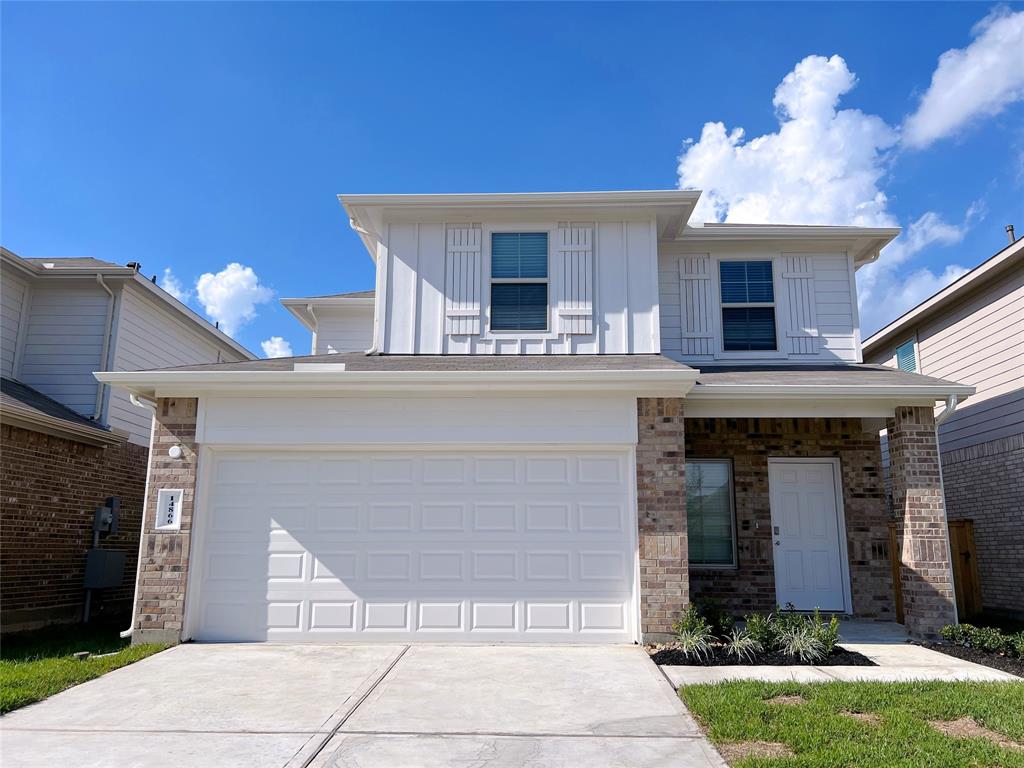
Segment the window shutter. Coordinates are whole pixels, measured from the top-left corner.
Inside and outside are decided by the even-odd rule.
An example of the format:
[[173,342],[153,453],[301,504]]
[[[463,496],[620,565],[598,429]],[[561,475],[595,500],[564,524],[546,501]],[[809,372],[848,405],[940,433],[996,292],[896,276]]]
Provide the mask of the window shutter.
[[915,343],[914,339],[910,339],[897,347],[896,352],[897,367],[901,370],[906,372],[917,373],[917,365],[915,351]]
[[589,226],[560,226],[556,239],[555,263],[560,267],[561,285],[557,308],[559,322],[558,329],[560,333],[589,335],[594,333],[593,310],[593,228]]
[[446,227],[445,298],[445,330],[448,335],[478,335],[480,331],[481,240],[481,230],[479,226],[450,226]]
[[707,254],[680,257],[678,261],[680,290],[681,350],[683,355],[712,355],[714,351],[713,315],[717,312],[718,303],[712,299],[711,260]]
[[815,355],[819,352],[820,339],[816,319],[813,267],[810,256],[795,254],[783,254],[783,282],[788,308],[788,321],[786,330],[787,344],[787,352],[792,355]]

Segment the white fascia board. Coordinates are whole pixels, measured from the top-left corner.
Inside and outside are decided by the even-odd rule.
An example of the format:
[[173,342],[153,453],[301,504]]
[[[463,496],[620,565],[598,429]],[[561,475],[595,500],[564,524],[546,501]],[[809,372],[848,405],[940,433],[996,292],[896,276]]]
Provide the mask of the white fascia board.
[[309,310],[310,306],[315,310],[320,308],[350,310],[354,311],[363,310],[373,310],[375,306],[375,298],[369,297],[329,297],[325,298],[285,298],[280,300],[280,304],[291,314],[295,317],[310,331],[316,332],[316,319]]
[[830,400],[847,398],[888,400],[893,399],[901,401],[906,398],[944,400],[953,394],[963,399],[976,393],[976,387],[955,384],[945,385],[832,385],[810,384],[727,384],[705,385],[697,384],[687,397],[692,400],[741,400],[758,399],[785,400],[789,399]]
[[98,380],[148,398],[195,396],[200,393],[263,393],[330,392],[342,395],[348,392],[413,392],[418,393],[479,392],[618,392],[650,397],[685,397],[692,388],[698,375],[696,370],[653,370],[631,371],[600,370],[580,371],[358,371],[340,370],[336,365],[326,365],[323,370],[261,371],[168,371],[100,372],[94,374]]
[[842,245],[852,253],[857,269],[878,259],[881,249],[900,234],[900,228],[875,228],[844,226],[800,225],[725,225],[707,224],[699,227],[686,227],[676,240],[680,242],[724,242],[775,241],[779,240],[831,242]]
[[875,347],[896,334],[901,334],[911,325],[922,320],[932,312],[983,282],[989,275],[1016,259],[1024,259],[1024,236],[927,299],[897,318],[863,342],[863,351],[866,356]]

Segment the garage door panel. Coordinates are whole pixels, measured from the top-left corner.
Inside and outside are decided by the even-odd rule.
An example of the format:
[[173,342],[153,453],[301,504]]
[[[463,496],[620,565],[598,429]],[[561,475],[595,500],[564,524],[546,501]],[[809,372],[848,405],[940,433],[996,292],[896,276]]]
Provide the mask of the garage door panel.
[[224,454],[216,451],[207,502],[209,513],[204,535],[197,638],[207,640],[353,641],[411,639],[454,640],[631,641],[633,634],[633,575],[635,556],[630,489],[626,486],[628,453],[580,453],[525,450],[479,456],[411,451],[352,456],[329,453],[292,454],[284,459],[257,452]]

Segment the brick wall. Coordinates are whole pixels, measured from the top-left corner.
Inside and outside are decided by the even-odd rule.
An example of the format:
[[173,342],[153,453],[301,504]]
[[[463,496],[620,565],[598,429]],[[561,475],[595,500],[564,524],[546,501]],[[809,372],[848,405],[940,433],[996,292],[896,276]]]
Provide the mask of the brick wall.
[[[150,475],[149,495],[146,501],[142,569],[140,580],[139,602],[134,620],[133,642],[179,642],[183,625],[196,475],[198,446],[194,443],[198,400],[189,398],[166,398],[158,400]],[[180,531],[155,531],[154,526],[157,495],[162,488],[183,490]],[[168,449],[174,445],[182,445],[185,450],[181,458],[173,459],[168,456]]]
[[894,602],[888,539],[888,518],[881,473],[879,434],[864,430],[860,419],[817,419],[805,418],[771,419],[746,418],[728,419],[686,419],[686,456],[692,459],[732,459],[735,501],[738,568],[730,569],[695,569],[690,572],[691,595],[695,601],[714,600],[735,613],[772,610],[776,604],[768,477],[768,457],[826,457],[840,460],[854,615],[885,619],[894,619]]
[[92,614],[129,612],[133,595],[141,511],[148,450],[141,446],[124,443],[101,447],[4,424],[0,429],[3,450],[0,459],[0,607],[0,623],[5,631],[29,628],[55,622],[80,621],[84,595],[83,583],[86,552],[91,547],[94,510],[110,496],[121,496],[120,533],[101,540],[101,548],[124,551],[128,557],[121,587],[94,593]]
[[640,604],[642,632],[649,638],[670,633],[673,621],[689,601],[689,585],[687,571],[688,552],[687,544],[683,400],[678,398],[640,398],[638,402],[638,439],[636,465],[640,555]]
[[969,519],[973,522],[983,605],[986,609],[1024,615],[1024,471],[1024,433],[985,443],[942,453],[942,464],[948,519]]
[[922,406],[899,406],[887,423],[893,502],[901,543],[901,576],[905,625],[912,637],[935,638],[942,626],[956,622],[956,612],[938,445],[933,408]]

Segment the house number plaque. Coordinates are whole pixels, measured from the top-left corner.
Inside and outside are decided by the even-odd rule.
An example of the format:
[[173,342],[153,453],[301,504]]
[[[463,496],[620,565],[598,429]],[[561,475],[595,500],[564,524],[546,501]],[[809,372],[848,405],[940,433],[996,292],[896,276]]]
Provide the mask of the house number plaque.
[[161,489],[158,493],[155,529],[165,531],[180,530],[181,514],[181,504],[183,491],[179,489]]

